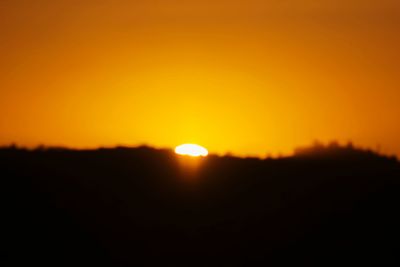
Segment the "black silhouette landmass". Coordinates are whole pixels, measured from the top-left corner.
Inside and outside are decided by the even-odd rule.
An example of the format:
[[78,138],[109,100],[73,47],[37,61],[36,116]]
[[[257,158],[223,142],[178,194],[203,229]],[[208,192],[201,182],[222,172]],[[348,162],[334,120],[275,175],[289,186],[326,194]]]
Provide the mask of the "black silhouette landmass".
[[2,266],[254,266],[400,266],[399,244],[400,166],[396,158],[382,156],[370,151],[357,149],[350,145],[343,147],[332,143],[328,146],[317,146],[297,150],[294,156],[276,159],[265,159],[210,156],[202,159],[190,159],[178,156],[169,150],[158,150],[147,147],[88,150],[71,150],[59,148],[30,150],[8,147],[0,149],[0,163],[3,234],[1,239],[5,247]]

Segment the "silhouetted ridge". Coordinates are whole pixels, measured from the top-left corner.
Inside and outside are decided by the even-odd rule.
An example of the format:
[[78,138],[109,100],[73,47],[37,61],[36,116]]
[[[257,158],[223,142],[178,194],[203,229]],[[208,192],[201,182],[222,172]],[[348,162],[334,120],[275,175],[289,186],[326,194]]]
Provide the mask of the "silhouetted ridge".
[[294,157],[299,158],[329,159],[342,160],[388,160],[395,161],[397,160],[395,156],[387,156],[381,155],[369,149],[363,149],[354,147],[352,143],[347,144],[346,146],[342,146],[336,142],[331,142],[330,144],[326,145],[317,142],[313,145],[308,147],[303,147],[295,149]]
[[332,146],[299,150],[294,157],[275,159],[262,159],[210,156],[199,160],[175,155],[172,150],[154,149],[149,147],[129,148],[123,147],[92,150],[71,150],[60,148],[44,148],[29,150],[12,147],[0,149],[0,165],[3,229],[2,240],[6,247],[3,266],[25,266],[37,264],[41,266],[266,266],[340,266],[345,264],[355,266],[399,266],[398,241],[400,237],[398,211],[400,204],[400,164],[393,159],[350,147]]

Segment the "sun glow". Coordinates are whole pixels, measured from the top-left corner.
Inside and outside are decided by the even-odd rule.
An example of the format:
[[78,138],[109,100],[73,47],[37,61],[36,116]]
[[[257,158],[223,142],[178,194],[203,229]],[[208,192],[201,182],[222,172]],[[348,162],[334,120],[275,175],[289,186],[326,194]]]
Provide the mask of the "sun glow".
[[197,157],[201,156],[204,157],[208,155],[208,151],[204,147],[194,144],[184,144],[177,146],[175,149],[175,153],[180,155],[184,155],[188,156]]

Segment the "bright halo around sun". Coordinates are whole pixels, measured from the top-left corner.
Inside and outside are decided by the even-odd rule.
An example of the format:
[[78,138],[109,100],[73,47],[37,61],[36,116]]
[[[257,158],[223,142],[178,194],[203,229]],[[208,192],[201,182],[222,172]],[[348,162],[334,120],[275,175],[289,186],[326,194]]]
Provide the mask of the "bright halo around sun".
[[175,149],[175,153],[181,155],[196,157],[202,156],[203,157],[207,156],[208,154],[208,150],[203,147],[196,144],[184,144],[177,146]]

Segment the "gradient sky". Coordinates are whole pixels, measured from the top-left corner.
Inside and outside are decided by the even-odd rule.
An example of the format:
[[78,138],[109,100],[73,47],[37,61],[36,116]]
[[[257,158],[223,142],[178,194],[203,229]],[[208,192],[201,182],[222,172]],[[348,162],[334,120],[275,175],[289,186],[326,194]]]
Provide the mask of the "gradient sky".
[[201,144],[216,153],[230,152],[240,155],[288,154],[296,147],[309,144],[317,139],[323,142],[337,140],[343,143],[352,140],[355,144],[365,147],[375,148],[379,145],[384,153],[400,155],[400,0],[329,0],[325,1],[309,0],[265,1],[257,0],[204,0],[200,1],[168,0],[159,1],[105,0],[1,0],[0,6],[0,144],[16,143],[23,146],[58,145],[81,148],[101,146],[149,144],[160,147],[170,147],[189,142]]

